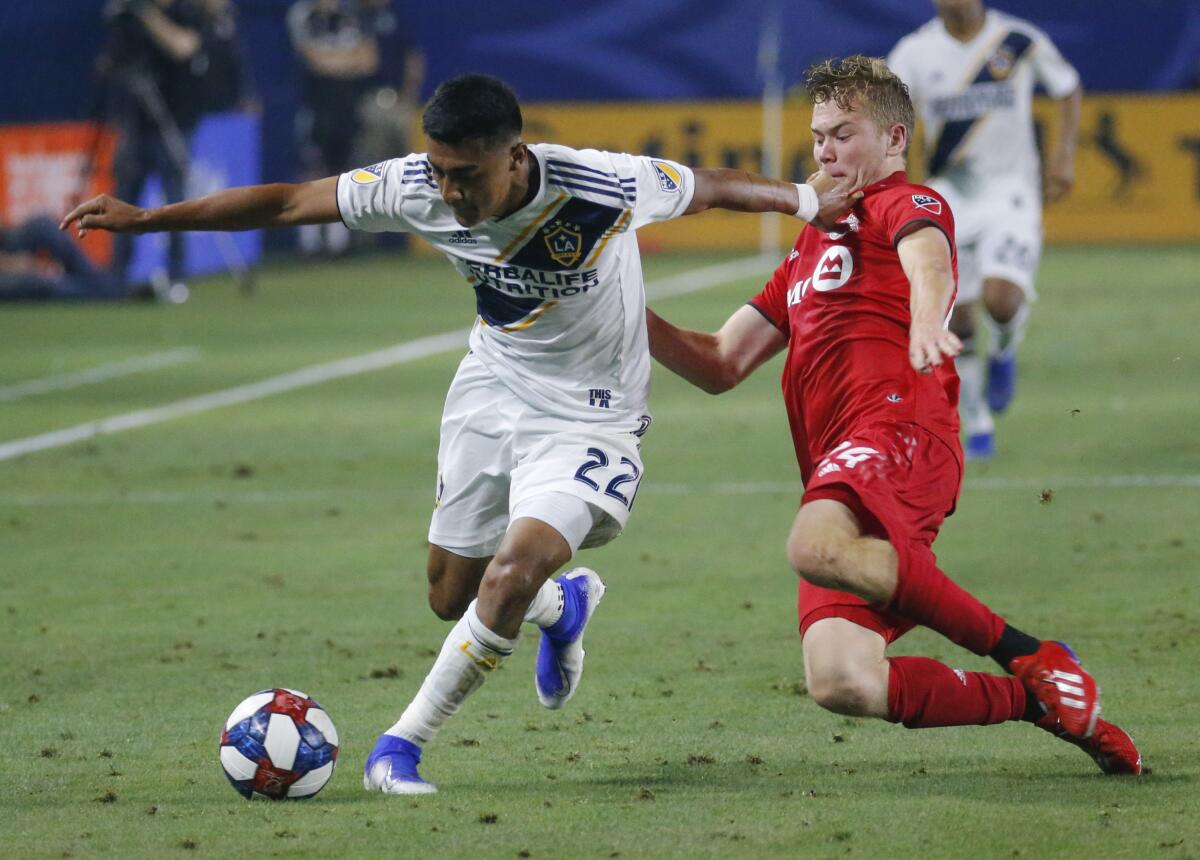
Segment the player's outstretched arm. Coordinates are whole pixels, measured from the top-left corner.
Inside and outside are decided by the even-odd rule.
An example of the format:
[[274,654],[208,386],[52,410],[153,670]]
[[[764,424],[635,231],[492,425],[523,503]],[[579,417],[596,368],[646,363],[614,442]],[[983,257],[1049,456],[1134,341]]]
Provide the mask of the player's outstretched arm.
[[773,179],[750,172],[726,168],[696,168],[694,172],[695,190],[691,204],[684,214],[693,214],[715,208],[751,213],[776,212],[800,217],[826,232],[835,229],[836,220],[844,214],[861,198],[862,176],[846,177],[838,180],[819,172],[810,177],[806,184],[800,185]]
[[957,356],[962,348],[961,341],[946,327],[954,288],[954,280],[949,241],[938,227],[927,226],[916,230],[901,239],[897,245],[900,261],[911,286],[910,297],[911,320],[909,354],[912,367],[920,373],[929,373],[947,357]]
[[756,310],[747,305],[735,312],[717,332],[709,333],[678,328],[647,309],[647,325],[651,355],[665,367],[708,393],[718,394],[733,388],[758,367],[786,346],[786,337]]
[[267,227],[336,222],[340,217],[336,200],[337,176],[298,184],[273,184],[230,188],[195,199],[150,209],[139,207],[108,195],[100,195],[81,204],[63,218],[59,228],[65,230],[76,222],[80,236],[93,229],[130,233],[213,230],[232,231]]

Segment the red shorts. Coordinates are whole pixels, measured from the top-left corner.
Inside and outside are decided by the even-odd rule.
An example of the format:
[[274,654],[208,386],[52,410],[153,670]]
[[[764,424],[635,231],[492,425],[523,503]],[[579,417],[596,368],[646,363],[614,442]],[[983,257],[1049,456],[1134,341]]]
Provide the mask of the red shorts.
[[[915,424],[881,423],[858,429],[818,460],[801,504],[825,498],[845,504],[856,516],[865,535],[887,539],[899,549],[905,541],[931,546],[945,517],[952,514],[961,484],[962,464],[953,447],[937,435]],[[798,609],[801,636],[816,621],[830,617],[844,618],[879,633],[889,644],[915,626],[909,620],[872,606],[853,595],[816,586],[800,579]]]

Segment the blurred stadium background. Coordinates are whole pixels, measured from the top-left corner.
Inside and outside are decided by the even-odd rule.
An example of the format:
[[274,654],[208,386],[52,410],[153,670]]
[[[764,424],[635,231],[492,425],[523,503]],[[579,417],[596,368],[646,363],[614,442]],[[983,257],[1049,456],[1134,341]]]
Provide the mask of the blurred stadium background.
[[[302,265],[288,230],[240,236],[245,256],[260,260],[259,291],[248,299],[223,274],[219,250],[195,236],[193,296],[185,305],[5,306],[0,313],[0,747],[1,856],[321,856],[694,858],[832,856],[1012,857],[1184,857],[1196,855],[1200,630],[1197,594],[1200,390],[1195,328],[1200,316],[1200,6],[1193,0],[997,0],[996,6],[1042,26],[1081,73],[1086,90],[1075,193],[1047,213],[1048,244],[1021,385],[996,461],[970,466],[961,506],[939,541],[939,556],[961,582],[1035,629],[1069,637],[1105,683],[1105,713],[1134,730],[1156,774],[1136,783],[1105,780],[1073,749],[1022,725],[898,734],[896,727],[824,714],[806,696],[794,617],[795,585],[781,552],[798,491],[774,365],[716,403],[656,368],[647,480],[629,536],[585,557],[613,586],[589,644],[589,678],[575,710],[545,713],[532,698],[530,641],[454,722],[426,763],[444,793],[413,805],[361,792],[358,769],[372,741],[414,691],[445,628],[424,605],[424,556],[440,407],[472,315],[468,290],[443,261],[394,248]],[[805,111],[785,108],[775,131],[763,94],[789,95],[810,60],[857,51],[880,54],[934,13],[928,0],[627,0],[410,3],[394,7],[428,62],[424,94],[458,71],[488,71],[511,82],[525,102],[529,138],[663,155],[698,165],[759,167],[801,179],[812,166]],[[96,135],[94,59],[105,37],[100,0],[0,0],[0,222],[67,209],[96,140],[101,154],[89,191],[108,187],[112,139]],[[246,693],[281,683],[303,688],[329,708],[343,739],[341,771],[314,806],[244,804],[226,787],[216,756],[218,724]],[[291,0],[234,0],[262,112],[208,117],[194,146],[203,191],[232,183],[297,180],[298,67],[283,21]],[[712,328],[759,288],[772,263],[742,259],[789,237],[795,225],[711,213],[642,233],[652,305],[683,325]],[[900,647],[985,670],[937,637],[916,631]]]
[[[764,95],[792,90],[808,62],[853,51],[885,55],[898,38],[932,16],[932,4],[919,0],[745,0],[599,0],[582,5],[522,0],[502,8],[484,0],[458,0],[452,6],[398,1],[393,5],[405,37],[424,51],[428,67],[423,95],[450,75],[474,69],[509,80],[527,106],[529,138],[660,155],[699,165],[741,165],[801,179],[813,167],[803,111],[785,110],[779,119],[762,109]],[[1049,6],[1036,0],[1005,0],[998,7],[1041,25],[1081,73],[1086,92],[1076,193],[1066,202],[1049,210],[1046,225],[1049,242],[1159,242],[1200,240],[1200,41],[1200,7],[1190,0],[1103,3],[1069,0]],[[6,3],[0,13],[0,80],[16,82],[0,92],[0,220],[12,221],[41,210],[57,214],[77,195],[99,101],[93,65],[105,38],[101,0],[56,0],[52,3]],[[300,70],[283,21],[292,0],[235,0],[235,8],[262,114],[207,119],[196,142],[199,190],[254,181],[292,181],[299,175],[294,129]],[[751,219],[711,215],[658,228],[644,235],[650,247],[754,249],[763,241],[763,228]],[[221,258],[196,237],[192,264],[203,272],[221,267]],[[269,249],[288,249],[295,237],[280,231],[261,238]],[[91,190],[111,185],[103,156]],[[399,57],[384,56],[384,76],[396,77]],[[258,239],[243,238],[247,255],[258,254]],[[765,241],[771,246],[780,239],[768,224]]]

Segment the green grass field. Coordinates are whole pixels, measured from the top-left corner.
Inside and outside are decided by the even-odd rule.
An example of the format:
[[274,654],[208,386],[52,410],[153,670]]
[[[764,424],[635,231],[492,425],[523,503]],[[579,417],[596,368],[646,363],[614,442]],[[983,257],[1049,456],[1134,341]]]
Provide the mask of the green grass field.
[[[1154,773],[1139,780],[1105,778],[1080,752],[1026,725],[918,731],[827,714],[806,696],[784,538],[800,492],[778,388],[778,360],[733,392],[715,400],[656,370],[646,478],[630,528],[618,542],[582,556],[611,586],[588,636],[588,677],[568,710],[544,712],[533,693],[533,635],[427,750],[424,772],[442,791],[416,801],[365,794],[360,783],[364,755],[413,695],[447,630],[424,603],[425,532],[433,496],[438,414],[458,351],[0,462],[0,857],[292,856],[453,858],[1094,857],[1200,857],[1200,582],[1200,370],[1198,249],[1053,249],[1047,254],[1017,402],[1000,426],[998,459],[970,469],[959,511],[944,528],[938,551],[947,571],[1024,629],[1071,641],[1105,687],[1105,715],[1133,730]],[[263,271],[258,295],[244,299],[226,278],[199,283],[186,306],[8,307],[0,311],[0,388],[181,348],[199,350],[189,362],[76,387],[0,399],[0,444],[213,392],[470,324],[470,291],[443,262],[371,258],[324,265],[276,265]],[[334,781],[311,803],[245,802],[227,786],[217,759],[217,735],[228,712],[247,694],[274,685],[302,688],[329,709],[343,740]],[[675,322],[713,328],[757,289],[758,277],[651,303]],[[919,630],[898,647],[982,670],[992,665]],[[649,280],[719,262],[716,258],[657,257],[646,261]]]

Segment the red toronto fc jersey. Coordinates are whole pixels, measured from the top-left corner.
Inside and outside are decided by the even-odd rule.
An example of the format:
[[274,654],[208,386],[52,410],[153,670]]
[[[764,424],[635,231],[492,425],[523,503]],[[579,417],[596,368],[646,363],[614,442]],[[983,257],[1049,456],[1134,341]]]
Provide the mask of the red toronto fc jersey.
[[948,237],[956,283],[957,271],[953,218],[947,203],[935,190],[910,183],[902,170],[864,189],[865,196],[840,222],[844,232],[826,234],[809,225],[801,231],[793,249],[751,304],[788,337],[789,347],[782,379],[783,394],[802,476],[807,483],[818,460],[856,430],[881,422],[917,423],[944,440],[962,463],[957,410],[958,376],[950,359],[929,374],[920,374],[909,365],[910,287],[895,245],[905,236],[925,226],[935,226]]

